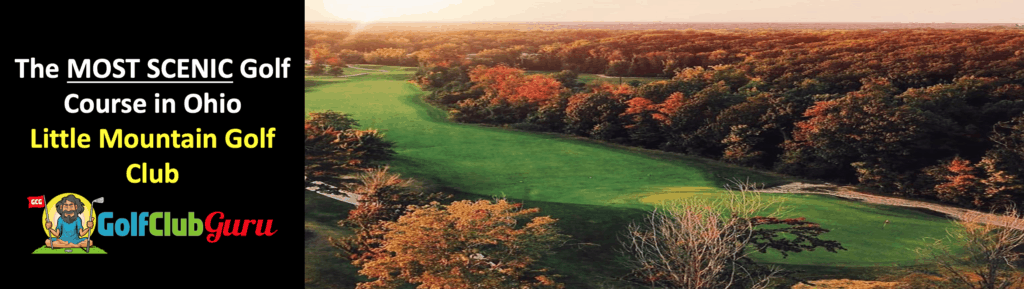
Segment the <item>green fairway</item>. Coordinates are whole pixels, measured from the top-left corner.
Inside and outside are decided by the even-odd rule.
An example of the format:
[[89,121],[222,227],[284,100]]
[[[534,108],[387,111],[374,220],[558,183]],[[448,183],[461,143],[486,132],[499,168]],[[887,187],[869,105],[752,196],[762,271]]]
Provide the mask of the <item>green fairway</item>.
[[[85,248],[50,248],[44,245],[32,252],[32,254],[108,254],[105,251],[97,247],[91,247],[88,253],[86,252]],[[71,250],[71,252],[67,252],[67,250]]]
[[[504,196],[541,209],[541,213],[559,219],[559,227],[574,237],[573,246],[568,246],[544,262],[565,276],[567,288],[591,287],[596,281],[620,277],[627,272],[614,261],[619,258],[617,237],[629,222],[638,219],[660,201],[686,197],[713,198],[720,196],[726,178],[737,177],[770,184],[791,182],[789,178],[703,159],[604,144],[560,135],[533,133],[450,122],[443,111],[425,104],[420,97],[424,92],[407,81],[413,72],[385,66],[390,72],[346,78],[308,78],[305,97],[306,112],[331,109],[351,114],[363,128],[374,128],[383,131],[386,139],[396,142],[397,158],[390,162],[394,170],[406,176],[429,181],[462,198],[485,198]],[[867,204],[825,196],[779,194],[792,217],[802,216],[831,230],[822,238],[839,241],[849,250],[836,253],[819,251],[794,254],[785,259],[775,255],[757,255],[757,259],[768,262],[815,268],[866,267],[914,264],[918,256],[911,250],[930,244],[925,238],[943,238],[951,224],[945,218],[910,209]],[[309,199],[332,203],[327,197],[307,194],[307,230],[327,223],[310,223]],[[331,210],[330,224],[344,217],[345,212]],[[886,219],[891,222],[883,228]]]

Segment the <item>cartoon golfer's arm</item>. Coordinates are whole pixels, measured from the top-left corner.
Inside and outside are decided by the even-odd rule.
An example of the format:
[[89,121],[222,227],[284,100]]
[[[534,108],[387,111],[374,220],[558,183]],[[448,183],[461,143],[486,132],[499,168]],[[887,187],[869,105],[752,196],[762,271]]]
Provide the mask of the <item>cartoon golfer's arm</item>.
[[[88,232],[90,228],[91,230],[91,223],[90,226],[88,227],[82,227],[82,220],[81,218],[77,220],[77,226],[80,230],[79,231],[79,236],[85,236]],[[92,221],[89,221],[90,224]]]
[[53,223],[51,222],[47,222],[48,227],[47,229],[50,234],[54,236],[52,237],[59,237],[59,233],[58,229],[53,228]]

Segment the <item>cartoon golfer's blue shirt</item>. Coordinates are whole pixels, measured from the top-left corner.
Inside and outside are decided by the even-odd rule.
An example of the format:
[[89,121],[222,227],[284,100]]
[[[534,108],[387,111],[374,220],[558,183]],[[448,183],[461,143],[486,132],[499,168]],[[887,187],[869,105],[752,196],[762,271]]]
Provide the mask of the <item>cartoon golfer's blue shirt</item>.
[[[82,228],[82,222],[81,218],[77,218],[74,222],[70,223],[65,222],[63,218],[57,218],[57,225],[56,229],[59,231],[60,235],[59,239],[72,244],[77,244],[86,239],[82,238],[78,235]],[[51,241],[54,241],[58,238],[51,238]]]

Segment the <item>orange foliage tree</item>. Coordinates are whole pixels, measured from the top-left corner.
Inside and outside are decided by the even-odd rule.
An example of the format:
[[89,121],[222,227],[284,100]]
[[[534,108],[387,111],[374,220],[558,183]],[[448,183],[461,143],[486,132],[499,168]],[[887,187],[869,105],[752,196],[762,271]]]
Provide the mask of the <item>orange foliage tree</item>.
[[345,114],[331,111],[312,112],[305,124],[305,174],[310,181],[337,181],[336,177],[347,174],[362,171],[377,165],[389,159],[394,155],[393,142],[384,140],[384,136],[376,130],[371,129],[365,130],[352,129],[358,123]]
[[562,284],[554,282],[544,269],[536,269],[536,262],[566,240],[567,236],[558,233],[554,224],[556,220],[546,216],[534,217],[527,222],[528,217],[538,213],[538,209],[521,209],[521,204],[513,204],[501,199],[495,202],[483,200],[474,202],[466,200],[443,206],[434,203],[430,206],[414,208],[395,222],[387,223],[383,246],[377,249],[380,257],[367,262],[359,272],[372,280],[358,284],[358,289],[383,288],[397,288],[403,284],[418,284],[418,288],[562,288]]
[[981,186],[981,180],[975,167],[970,162],[959,157],[957,157],[952,160],[944,164],[938,169],[932,170],[929,174],[940,181],[934,188],[937,197],[943,201],[961,204],[968,204],[972,203],[977,206],[981,205],[984,199],[983,189]]
[[809,159],[784,159],[783,162],[827,162],[822,167],[830,167],[834,170],[848,174],[852,172],[862,184],[880,189],[886,192],[906,192],[911,181],[909,174],[906,169],[910,164],[915,147],[923,138],[921,126],[923,119],[920,112],[901,104],[894,96],[894,89],[889,81],[882,79],[865,80],[861,90],[849,93],[844,97],[835,100],[819,102],[805,112],[806,120],[797,123],[794,133],[794,143],[790,143],[788,149],[799,151],[801,146],[809,150],[804,151],[817,157],[817,161]]
[[457,103],[452,117],[464,121],[499,123],[515,123],[525,120],[530,113],[535,111],[557,97],[563,89],[562,84],[548,75],[535,75],[525,76],[522,70],[502,65],[494,67],[479,66],[470,71],[469,76],[473,84],[472,89],[483,91],[482,96],[474,100],[470,99]]
[[360,265],[375,257],[383,239],[385,223],[398,220],[406,211],[409,206],[420,206],[447,199],[450,195],[439,193],[426,193],[420,185],[411,179],[404,179],[398,174],[388,172],[388,166],[377,169],[371,169],[356,176],[357,183],[349,187],[351,193],[358,197],[358,204],[355,209],[349,211],[347,218],[338,223],[355,230],[355,235],[338,239],[329,238],[330,242],[336,247],[345,251],[356,266]]

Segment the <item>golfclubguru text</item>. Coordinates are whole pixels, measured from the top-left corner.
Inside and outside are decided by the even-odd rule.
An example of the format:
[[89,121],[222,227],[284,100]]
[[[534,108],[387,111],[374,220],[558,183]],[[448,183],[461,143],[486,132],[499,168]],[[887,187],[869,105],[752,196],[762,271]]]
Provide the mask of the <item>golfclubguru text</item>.
[[194,212],[188,212],[187,218],[173,218],[170,212],[130,212],[129,218],[119,218],[115,220],[112,212],[104,212],[98,215],[98,233],[103,236],[145,236],[146,227],[148,226],[149,236],[200,236],[207,231],[206,240],[211,243],[219,241],[222,236],[247,236],[251,229],[255,236],[273,236],[277,230],[271,230],[273,219],[225,219],[223,212],[218,211],[208,214],[203,221],[195,217]]

